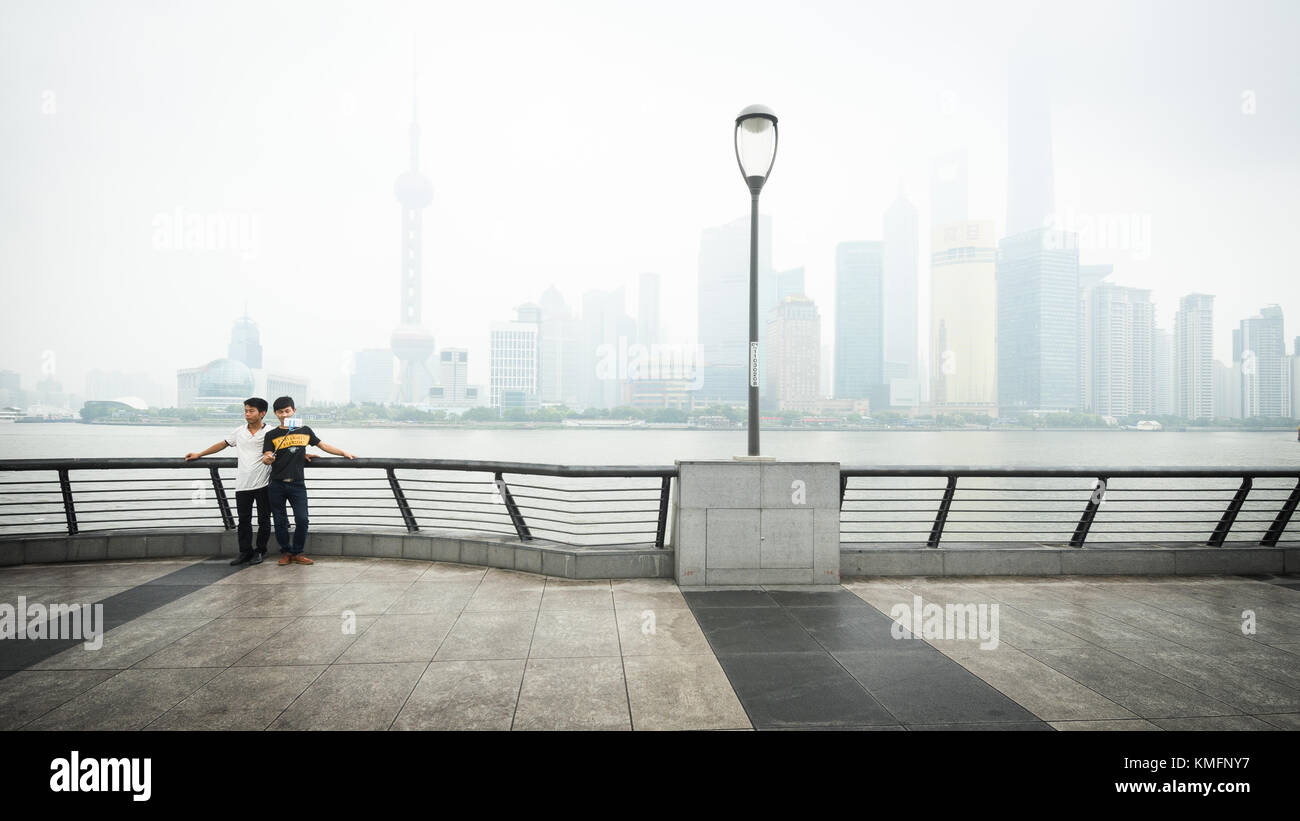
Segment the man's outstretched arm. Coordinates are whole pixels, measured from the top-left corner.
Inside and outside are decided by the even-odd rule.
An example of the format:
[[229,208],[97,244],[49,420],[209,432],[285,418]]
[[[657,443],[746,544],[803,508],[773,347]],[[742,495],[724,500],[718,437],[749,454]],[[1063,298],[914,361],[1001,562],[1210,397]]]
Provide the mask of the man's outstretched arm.
[[228,443],[223,440],[215,444],[198,453],[188,453],[185,457],[186,461],[194,460],[217,452],[228,447]]
[[349,452],[336,448],[333,446],[323,442],[319,442],[317,446],[322,450],[328,453],[350,459],[356,459],[355,455]]

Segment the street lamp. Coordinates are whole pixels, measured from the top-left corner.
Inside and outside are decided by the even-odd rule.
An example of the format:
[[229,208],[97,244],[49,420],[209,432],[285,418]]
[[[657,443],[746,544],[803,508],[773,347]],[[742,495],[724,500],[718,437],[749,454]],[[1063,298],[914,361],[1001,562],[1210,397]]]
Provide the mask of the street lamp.
[[739,167],[751,194],[750,279],[749,300],[749,394],[748,417],[748,456],[759,456],[759,385],[758,298],[758,207],[759,195],[774,163],[777,145],[777,117],[771,109],[757,104],[746,108],[736,117],[735,148]]

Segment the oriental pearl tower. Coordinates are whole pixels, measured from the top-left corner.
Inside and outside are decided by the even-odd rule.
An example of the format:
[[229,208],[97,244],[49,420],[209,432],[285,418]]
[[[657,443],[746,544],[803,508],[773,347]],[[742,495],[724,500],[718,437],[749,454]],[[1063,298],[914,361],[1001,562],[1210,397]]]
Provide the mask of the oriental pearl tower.
[[391,337],[392,352],[400,362],[400,383],[397,400],[402,403],[418,403],[427,401],[429,389],[434,383],[432,360],[435,349],[435,339],[422,325],[422,210],[430,205],[433,191],[431,182],[419,172],[419,131],[416,100],[413,92],[410,138],[410,167],[396,179],[394,193],[402,208],[401,226],[402,248],[400,286],[400,312],[399,323]]

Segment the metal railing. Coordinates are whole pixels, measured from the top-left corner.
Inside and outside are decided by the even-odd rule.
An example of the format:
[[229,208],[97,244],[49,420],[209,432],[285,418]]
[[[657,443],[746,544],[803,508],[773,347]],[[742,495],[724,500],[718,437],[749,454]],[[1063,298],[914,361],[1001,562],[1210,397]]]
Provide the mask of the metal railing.
[[1245,542],[1268,546],[1298,538],[1291,520],[1300,499],[1300,468],[1008,468],[891,466],[841,468],[841,543],[919,544],[937,548],[941,542],[1025,542],[1080,547],[1099,544],[1188,543],[1214,546]]
[[[1077,547],[1101,544],[1187,543],[1217,546],[1248,543],[1269,546],[1300,540],[1293,514],[1300,503],[1300,468],[1106,468],[850,467],[841,468],[840,542],[846,544],[1036,543]],[[407,459],[317,459],[307,465],[311,526],[414,533],[429,530],[461,531],[580,546],[650,544],[664,548],[670,523],[669,498],[676,467],[573,467],[502,462]],[[234,459],[125,459],[0,460],[0,538],[46,533],[101,533],[135,529],[234,528]]]
[[[306,466],[310,525],[418,532],[424,529],[463,531],[580,546],[646,544],[664,547],[668,524],[669,496],[676,467],[578,467],[500,462],[415,459],[314,459]],[[175,459],[116,458],[0,460],[0,537],[48,533],[99,533],[134,529],[235,528],[234,458],[209,458],[188,462]]]

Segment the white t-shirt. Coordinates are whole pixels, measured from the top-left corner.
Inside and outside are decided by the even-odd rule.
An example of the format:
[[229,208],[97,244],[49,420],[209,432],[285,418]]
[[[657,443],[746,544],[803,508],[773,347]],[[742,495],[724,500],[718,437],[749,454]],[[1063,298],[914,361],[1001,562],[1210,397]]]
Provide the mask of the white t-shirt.
[[266,486],[269,482],[271,466],[262,462],[262,447],[267,427],[264,423],[255,435],[250,433],[247,425],[242,425],[225,439],[226,444],[237,449],[237,466],[236,491],[255,490]]

